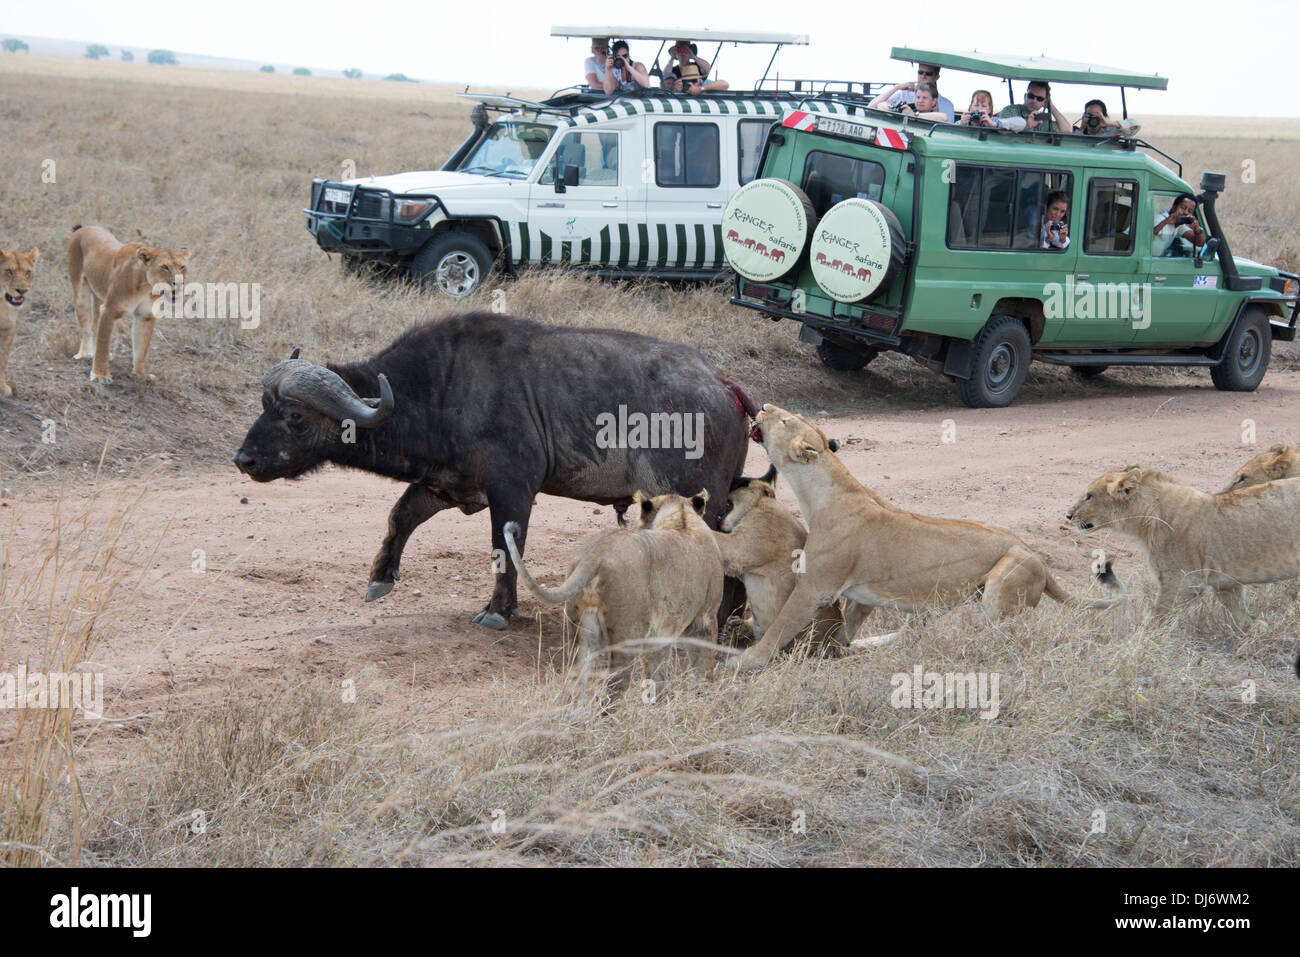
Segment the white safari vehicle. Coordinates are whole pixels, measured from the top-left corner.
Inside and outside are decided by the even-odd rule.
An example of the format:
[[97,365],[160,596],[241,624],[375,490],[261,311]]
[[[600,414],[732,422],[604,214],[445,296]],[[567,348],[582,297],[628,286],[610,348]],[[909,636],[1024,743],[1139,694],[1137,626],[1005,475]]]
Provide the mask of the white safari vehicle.
[[[474,100],[472,133],[439,169],[342,181],[313,180],[307,226],[323,250],[342,254],[345,262],[375,261],[407,271],[415,279],[458,298],[471,294],[496,266],[511,274],[530,266],[557,262],[586,267],[608,276],[708,280],[727,270],[722,248],[722,215],[732,193],[756,174],[770,127],[811,97],[821,101],[820,110],[843,113],[836,96],[870,94],[879,84],[839,81],[786,80],[786,90],[771,88],[764,77],[754,89],[686,95],[661,90],[656,56],[650,90],[610,95],[581,86],[560,91],[540,104],[507,95],[459,94]],[[789,34],[646,30],[612,27],[555,27],[551,35],[659,40],[662,48],[679,36],[717,45],[759,43],[780,45],[808,43],[807,36]]]

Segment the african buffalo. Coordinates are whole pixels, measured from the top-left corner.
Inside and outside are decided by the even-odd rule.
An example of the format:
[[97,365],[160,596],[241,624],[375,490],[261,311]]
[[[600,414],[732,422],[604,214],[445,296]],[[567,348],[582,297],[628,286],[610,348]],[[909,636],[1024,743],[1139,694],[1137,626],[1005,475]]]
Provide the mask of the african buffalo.
[[[300,476],[328,462],[372,472],[409,484],[389,514],[388,532],[372,564],[366,601],[388,593],[397,577],[403,548],[415,528],[442,509],[457,507],[467,514],[490,509],[492,548],[505,555],[504,525],[513,520],[523,530],[517,542],[522,552],[533,501],[538,492],[615,506],[622,514],[636,492],[693,494],[706,487],[710,495],[706,520],[716,527],[746,457],[748,420],[757,411],[752,401],[689,346],[616,330],[572,328],[490,313],[474,313],[427,323],[408,331],[369,361],[321,367],[296,357],[277,363],[263,378],[263,412],[250,428],[234,460],[241,472],[260,482]],[[631,430],[615,444],[599,424],[624,414],[672,415],[702,426],[689,448],[650,448]],[[491,628],[504,628],[516,607],[516,573],[512,562],[499,563],[491,600],[473,621]]]

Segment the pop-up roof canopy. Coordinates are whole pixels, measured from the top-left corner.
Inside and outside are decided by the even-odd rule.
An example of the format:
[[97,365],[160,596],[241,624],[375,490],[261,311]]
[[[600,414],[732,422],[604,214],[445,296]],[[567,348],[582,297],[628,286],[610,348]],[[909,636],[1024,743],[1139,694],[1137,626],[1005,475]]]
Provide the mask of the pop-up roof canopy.
[[970,52],[894,47],[891,51],[891,58],[1010,79],[1032,80],[1166,90],[1168,79],[1154,74],[1147,74],[1116,68],[1053,58]]
[[552,26],[550,35],[554,37],[599,37],[632,40],[650,40],[673,41],[679,39],[708,42],[792,45],[808,45],[809,39],[807,34],[766,33],[762,32],[741,32],[712,29],[674,28],[669,29],[598,25],[594,26]]

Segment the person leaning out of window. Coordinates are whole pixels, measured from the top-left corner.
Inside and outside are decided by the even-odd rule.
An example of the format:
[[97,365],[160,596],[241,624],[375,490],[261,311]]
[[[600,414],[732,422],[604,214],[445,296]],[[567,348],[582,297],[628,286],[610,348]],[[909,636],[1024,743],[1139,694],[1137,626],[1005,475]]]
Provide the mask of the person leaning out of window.
[[1152,256],[1186,255],[1180,240],[1191,242],[1198,249],[1204,246],[1206,238],[1195,216],[1196,200],[1191,194],[1183,193],[1176,196],[1167,214],[1158,209],[1155,213]]

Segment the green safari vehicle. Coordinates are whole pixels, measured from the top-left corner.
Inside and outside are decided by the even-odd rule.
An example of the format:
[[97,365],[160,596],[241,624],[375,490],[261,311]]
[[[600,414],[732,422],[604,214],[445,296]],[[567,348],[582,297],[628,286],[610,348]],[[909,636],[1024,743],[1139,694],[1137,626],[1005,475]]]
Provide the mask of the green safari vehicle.
[[[726,207],[722,227],[724,253],[737,278],[732,302],[775,319],[793,319],[827,365],[844,371],[862,368],[884,349],[902,352],[953,379],[962,402],[972,407],[1004,407],[1017,398],[1032,360],[1069,366],[1085,377],[1119,365],[1205,365],[1220,390],[1253,391],[1266,373],[1273,339],[1294,340],[1300,303],[1300,276],[1232,255],[1215,208],[1226,176],[1205,172],[1192,211],[1156,234],[1180,194],[1193,194],[1176,161],[1136,136],[1132,122],[1103,137],[1040,127],[1032,133],[945,123],[870,108],[864,99],[845,113],[841,96],[835,114],[812,97],[769,132],[757,178],[737,191]],[[1126,87],[1163,90],[1168,82],[1161,77],[1042,58],[982,55],[895,47],[892,57],[1016,80]]]

